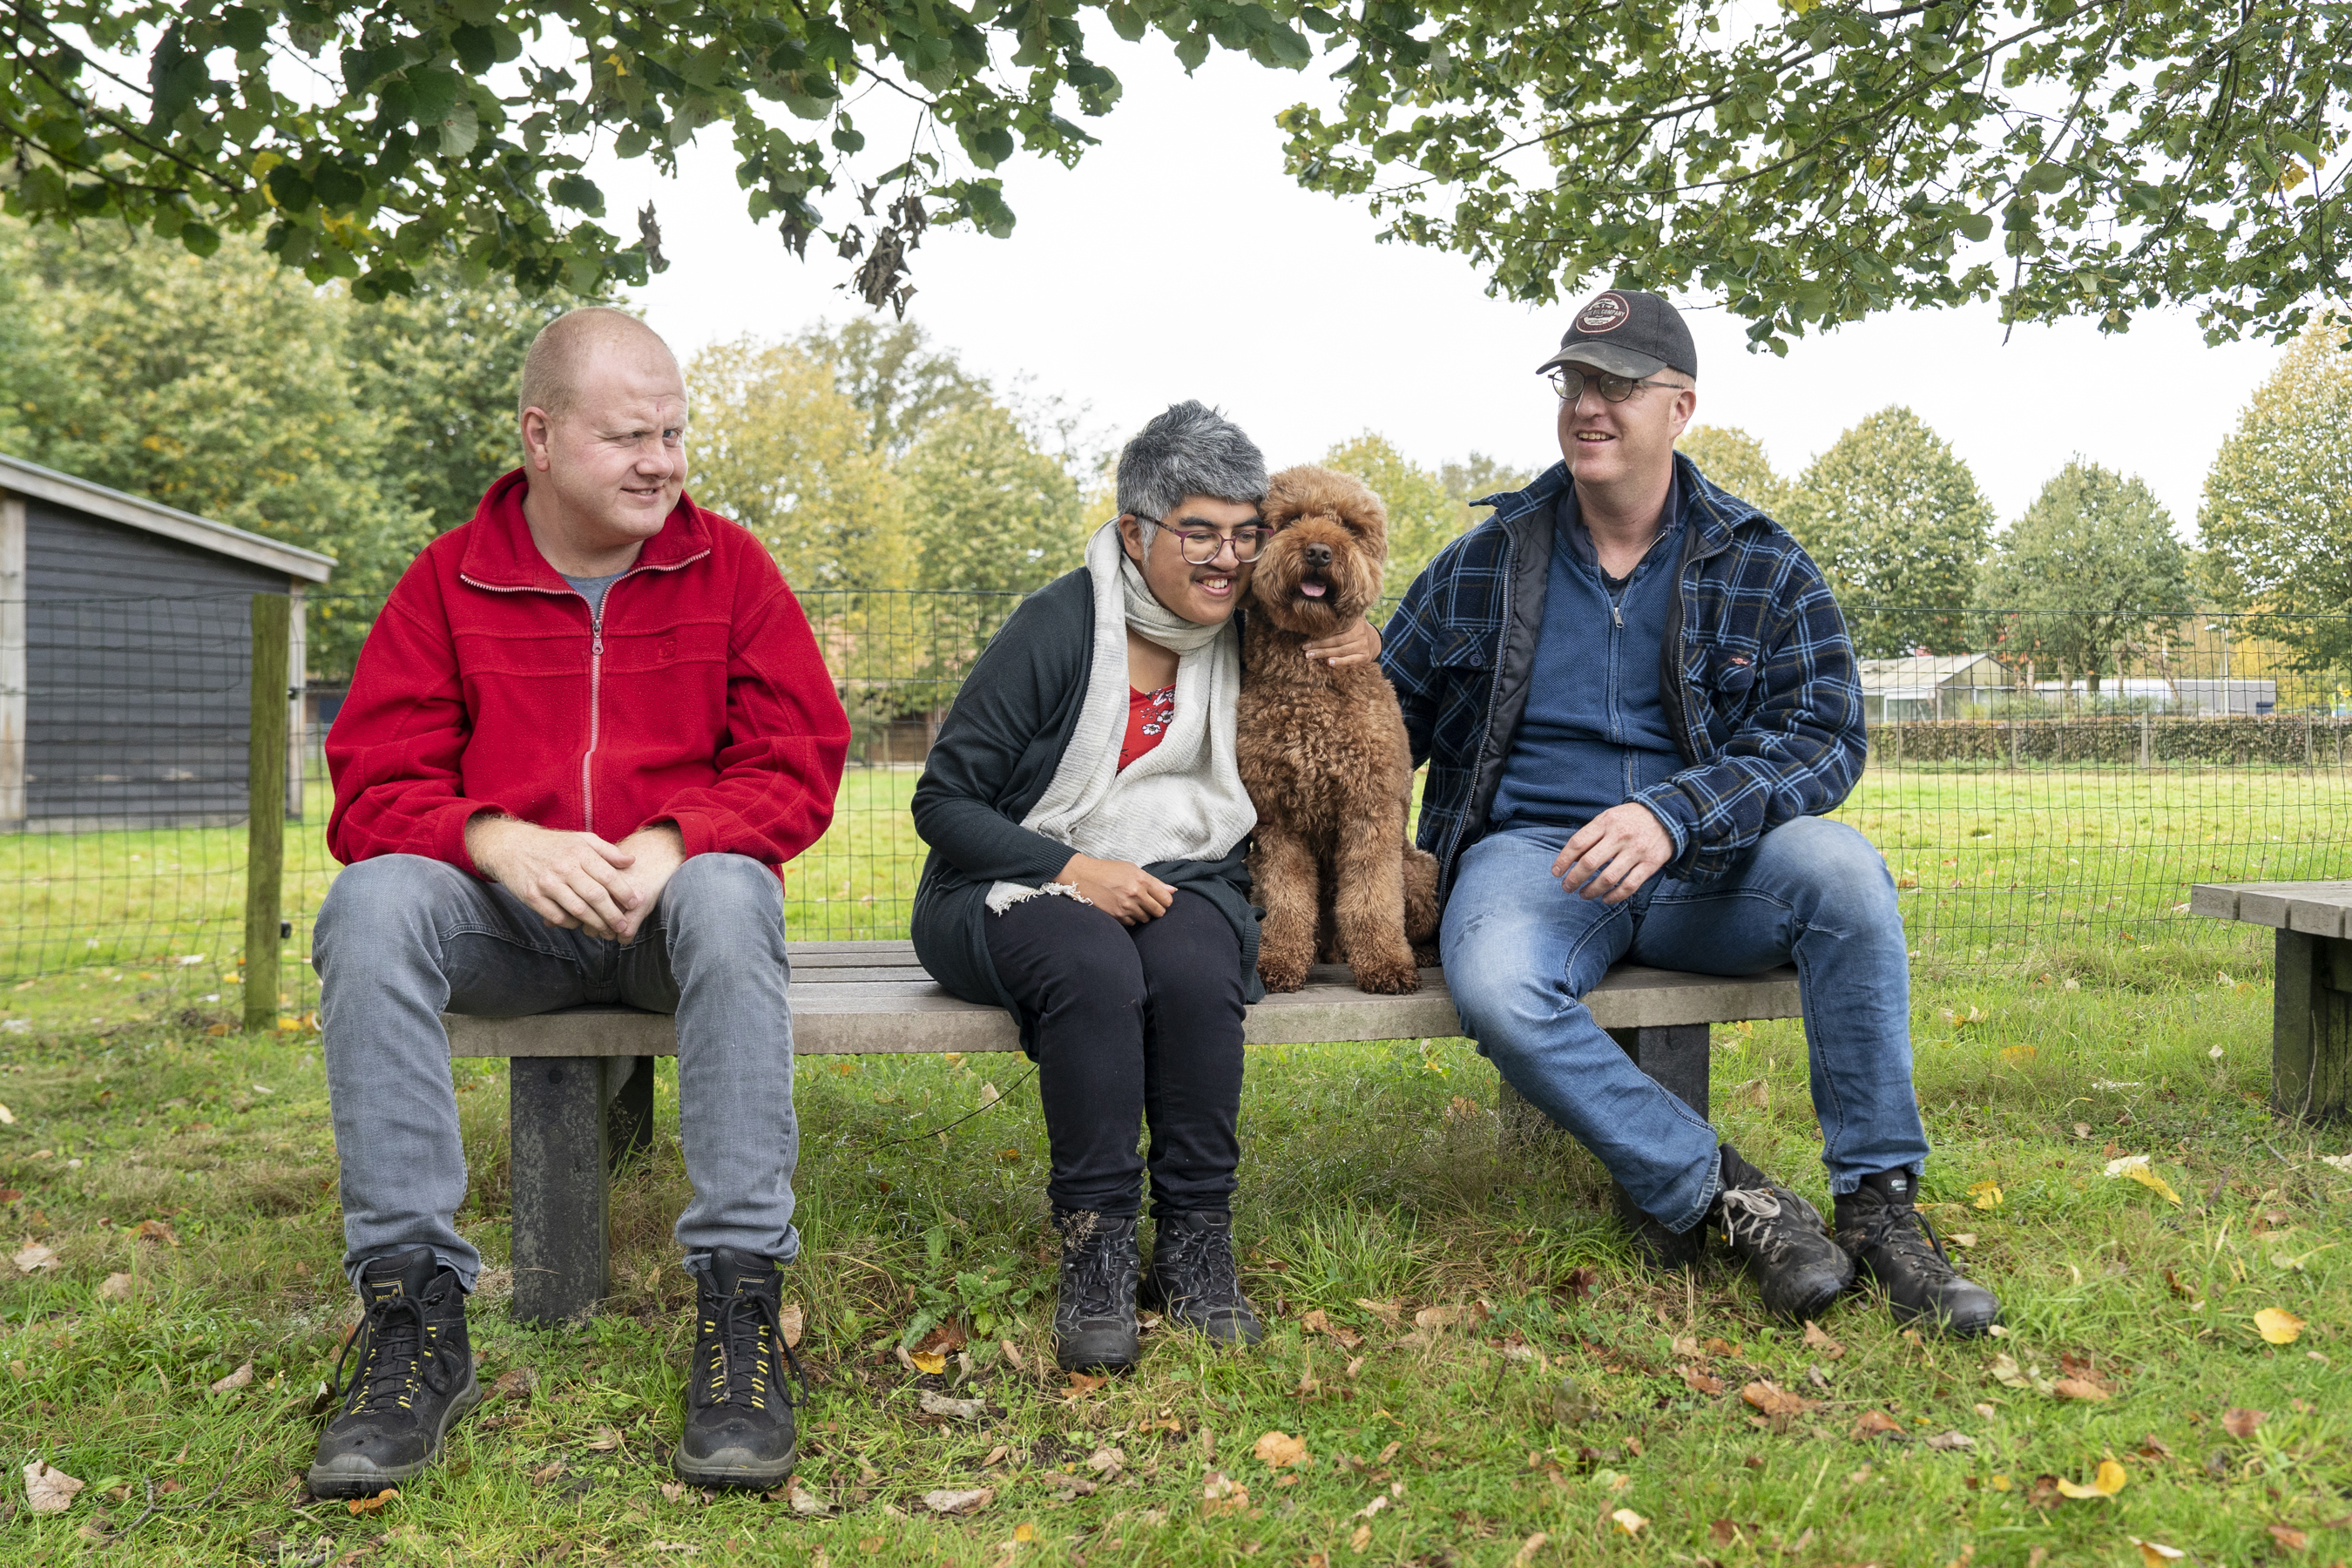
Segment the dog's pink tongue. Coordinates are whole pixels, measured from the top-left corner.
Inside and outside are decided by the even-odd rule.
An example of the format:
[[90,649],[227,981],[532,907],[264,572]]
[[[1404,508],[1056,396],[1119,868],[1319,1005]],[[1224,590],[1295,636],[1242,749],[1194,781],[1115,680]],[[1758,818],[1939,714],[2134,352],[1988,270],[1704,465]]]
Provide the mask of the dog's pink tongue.
[[1321,597],[1326,590],[1326,584],[1315,582],[1305,582],[1300,584],[1300,591],[1305,595],[1311,597]]

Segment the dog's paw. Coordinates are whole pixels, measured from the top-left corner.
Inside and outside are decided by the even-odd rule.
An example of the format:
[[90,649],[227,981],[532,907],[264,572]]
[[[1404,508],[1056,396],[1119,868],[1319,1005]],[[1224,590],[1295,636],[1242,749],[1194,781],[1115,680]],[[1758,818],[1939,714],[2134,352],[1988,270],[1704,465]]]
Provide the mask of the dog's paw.
[[1307,966],[1262,959],[1258,966],[1261,978],[1268,993],[1287,993],[1301,990],[1307,977]]
[[1422,968],[1436,967],[1441,964],[1442,957],[1438,944],[1431,943],[1413,945],[1412,956],[1415,965]]
[[1356,986],[1363,992],[1383,994],[1403,994],[1416,992],[1422,984],[1417,969],[1410,965],[1360,964],[1353,969]]

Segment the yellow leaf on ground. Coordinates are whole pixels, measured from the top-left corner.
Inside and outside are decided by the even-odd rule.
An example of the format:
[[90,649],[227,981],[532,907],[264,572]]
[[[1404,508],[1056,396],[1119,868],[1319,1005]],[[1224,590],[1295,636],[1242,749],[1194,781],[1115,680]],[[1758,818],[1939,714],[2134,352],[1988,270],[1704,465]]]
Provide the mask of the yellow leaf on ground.
[[1649,1522],[1647,1519],[1628,1508],[1621,1508],[1612,1511],[1610,1516],[1616,1528],[1629,1536],[1638,1536]]
[[1256,1441],[1254,1451],[1258,1460],[1272,1468],[1282,1468],[1299,1463],[1307,1454],[1302,1439],[1276,1430],[1265,1433]]
[[2138,1550],[2146,1568],[2169,1568],[2169,1564],[2186,1556],[2186,1551],[2162,1543],[2134,1537],[2126,1537]]
[[916,1367],[924,1373],[937,1375],[944,1373],[948,1357],[941,1352],[919,1352],[910,1353],[910,1359]]
[[2002,1048],[2000,1055],[2003,1061],[2012,1066],[2021,1066],[2036,1058],[2039,1047],[2030,1045],[2019,1045]]
[[1351,1535],[1349,1543],[1351,1552],[1360,1554],[1368,1549],[1371,1535],[1371,1526],[1367,1523],[1360,1525]]
[[1992,1181],[1985,1181],[1971,1184],[1967,1190],[1975,1207],[1985,1210],[1998,1209],[2004,1202],[2002,1190],[1997,1183]]
[[1023,1521],[1014,1530],[1013,1538],[1016,1542],[1024,1543],[1032,1542],[1038,1539],[1038,1533],[1034,1525],[1028,1521]]
[[1853,1424],[1850,1436],[1856,1439],[1865,1439],[1889,1434],[1898,1434],[1903,1430],[1902,1424],[1881,1411],[1871,1409],[1864,1412]]
[[2084,1379],[2074,1377],[2061,1377],[2054,1384],[2055,1396],[2062,1399],[2087,1402],[2105,1402],[2111,1396],[2106,1390],[2096,1384]]
[[2254,1313],[2254,1321],[2263,1340],[2276,1346],[2294,1343],[2305,1325],[2304,1321],[2288,1311],[2276,1308],[2264,1308]]
[[2109,1458],[2100,1463],[2091,1482],[2086,1485],[2061,1478],[2056,1482],[2059,1492],[2071,1499],[2088,1500],[2113,1497],[2126,1485],[2127,1477],[2122,1464]]
[[401,1495],[397,1489],[388,1488],[373,1496],[351,1500],[346,1505],[349,1511],[354,1516],[381,1511],[388,1502]]

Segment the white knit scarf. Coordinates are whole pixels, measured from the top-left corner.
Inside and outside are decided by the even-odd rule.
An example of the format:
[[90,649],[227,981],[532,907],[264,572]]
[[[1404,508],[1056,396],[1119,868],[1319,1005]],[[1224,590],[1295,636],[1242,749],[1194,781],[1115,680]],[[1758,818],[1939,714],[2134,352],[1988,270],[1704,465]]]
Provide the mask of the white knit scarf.
[[[1160,605],[1127,558],[1115,521],[1100,527],[1085,552],[1094,595],[1094,639],[1087,691],[1076,731],[1046,789],[1021,826],[1090,857],[1144,865],[1168,860],[1223,858],[1255,828],[1256,816],[1235,764],[1235,711],[1241,676],[1238,630],[1231,621],[1208,626],[1179,617]],[[1129,714],[1128,632],[1129,628],[1180,655],[1172,721],[1158,744],[1122,771],[1118,766]],[[1023,899],[1049,891],[1076,896],[1076,889],[1052,882],[1039,889],[1000,880],[989,890],[987,907],[999,913]]]

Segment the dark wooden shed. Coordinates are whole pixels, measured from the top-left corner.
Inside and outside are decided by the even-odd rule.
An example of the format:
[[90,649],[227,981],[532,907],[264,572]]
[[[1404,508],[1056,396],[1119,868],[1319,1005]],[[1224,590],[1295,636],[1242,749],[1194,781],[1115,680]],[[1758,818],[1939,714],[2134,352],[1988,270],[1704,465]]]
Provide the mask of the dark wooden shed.
[[[304,650],[303,594],[329,578],[332,559],[16,458],[0,456],[0,831],[73,831],[121,826],[222,825],[246,815],[250,710],[250,596],[282,592],[292,599],[292,668],[299,689]],[[299,813],[300,760],[306,743],[299,690],[289,694],[289,807]]]

